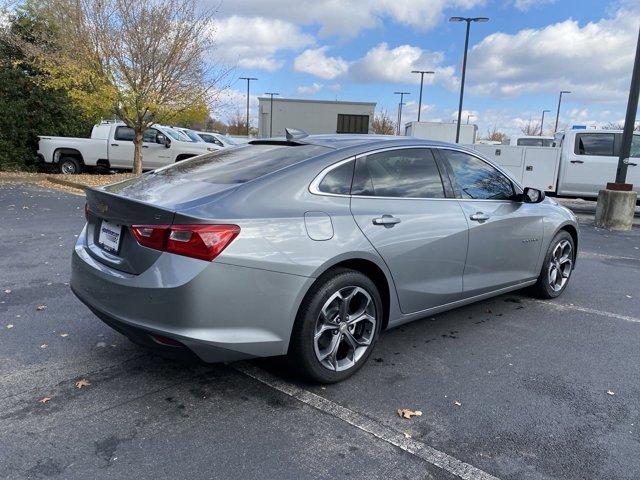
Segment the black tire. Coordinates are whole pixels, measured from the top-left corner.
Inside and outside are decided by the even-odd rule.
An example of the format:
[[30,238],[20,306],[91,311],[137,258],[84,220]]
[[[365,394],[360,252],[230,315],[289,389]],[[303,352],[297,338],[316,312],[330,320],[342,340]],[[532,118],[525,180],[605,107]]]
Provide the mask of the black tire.
[[[574,241],[572,236],[567,231],[563,230],[556,234],[550,244],[545,256],[544,262],[539,276],[537,282],[533,287],[533,294],[539,298],[546,299],[556,298],[561,295],[568,285],[573,268],[576,254]],[[564,262],[561,269],[558,269],[559,262],[552,260],[555,253],[561,244],[569,245],[571,250],[568,256],[569,260]],[[556,270],[556,277],[563,272],[567,272],[566,279],[558,290],[558,284],[552,284],[550,272],[554,267]]]
[[81,163],[77,159],[73,157],[62,157],[59,161],[58,166],[60,173],[65,174],[77,174],[81,173],[82,169]]
[[[333,383],[341,381],[353,375],[366,361],[374,348],[379,335],[384,313],[379,292],[372,280],[360,272],[344,268],[336,268],[319,277],[305,297],[299,309],[292,333],[288,356],[289,364],[300,374],[310,380],[322,383]],[[341,321],[343,311],[338,308],[342,302],[336,295],[342,294],[348,296],[353,293],[351,300],[345,303],[351,313],[363,312],[370,316],[372,311],[375,324],[368,318],[352,324],[353,318],[345,322]],[[322,362],[316,353],[316,346],[321,355],[325,350],[319,350],[325,344],[328,350],[337,352],[335,356],[330,355]],[[331,313],[332,321],[323,322],[320,316],[322,310],[333,297],[333,300],[325,310]],[[322,323],[324,332],[316,342],[315,336]],[[338,346],[335,350],[330,347],[334,344]],[[336,365],[331,370],[327,365]],[[358,346],[354,346],[352,341],[356,341]]]

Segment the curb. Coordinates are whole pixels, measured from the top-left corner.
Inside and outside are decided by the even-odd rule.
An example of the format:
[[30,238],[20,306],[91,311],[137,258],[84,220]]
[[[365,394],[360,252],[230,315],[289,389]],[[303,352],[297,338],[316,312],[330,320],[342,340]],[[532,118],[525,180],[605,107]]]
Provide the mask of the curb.
[[78,189],[79,190],[85,191],[88,186],[83,184],[67,180],[61,179],[54,177],[46,177],[46,180],[52,183]]

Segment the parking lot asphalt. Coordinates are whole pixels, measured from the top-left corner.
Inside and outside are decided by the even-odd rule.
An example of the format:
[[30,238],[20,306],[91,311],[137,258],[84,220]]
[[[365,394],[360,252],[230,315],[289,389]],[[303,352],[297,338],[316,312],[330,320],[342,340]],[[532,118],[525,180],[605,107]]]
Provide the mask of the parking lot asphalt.
[[[20,184],[0,185],[0,478],[245,478],[368,478],[637,479],[640,475],[640,230],[617,234],[582,224],[580,254],[571,284],[561,299],[540,302],[520,291],[418,321],[384,333],[367,365],[352,378],[340,384],[323,387],[301,383],[283,371],[278,361],[260,360],[228,365],[192,365],[164,360],[132,344],[100,322],[69,291],[70,250],[83,224],[83,197]],[[421,410],[424,415],[404,421],[396,414],[398,408]],[[90,384],[77,389],[80,379]]]

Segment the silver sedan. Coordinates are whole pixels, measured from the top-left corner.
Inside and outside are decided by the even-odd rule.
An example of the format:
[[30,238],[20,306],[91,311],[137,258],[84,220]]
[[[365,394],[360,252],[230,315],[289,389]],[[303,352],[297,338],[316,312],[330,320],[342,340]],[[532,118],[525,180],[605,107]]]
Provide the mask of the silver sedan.
[[87,190],[86,228],[80,234],[73,254],[71,287],[77,296],[102,320],[134,341],[169,354],[193,356],[205,362],[230,361],[243,358],[288,355],[294,368],[317,382],[334,382],[350,376],[367,361],[382,330],[503,293],[528,287],[541,298],[554,298],[565,290],[575,264],[579,233],[575,215],[537,190],[520,186],[509,174],[474,152],[460,146],[402,137],[326,135],[320,136],[289,135],[286,139],[262,140],[204,155],[110,186]]

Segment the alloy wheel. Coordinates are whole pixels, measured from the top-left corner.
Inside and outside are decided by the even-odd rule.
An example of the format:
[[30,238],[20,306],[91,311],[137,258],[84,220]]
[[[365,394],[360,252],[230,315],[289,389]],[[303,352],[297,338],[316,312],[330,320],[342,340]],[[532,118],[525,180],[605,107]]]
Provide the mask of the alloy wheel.
[[566,284],[572,271],[573,259],[572,245],[568,240],[563,239],[554,248],[549,262],[548,277],[549,285],[553,291],[558,292],[562,290]]
[[324,304],[317,318],[314,339],[314,347],[316,356],[320,363],[326,368],[333,371],[342,371],[353,367],[371,345],[376,331],[377,315],[375,304],[371,296],[364,288],[356,286],[347,286],[332,294]]

